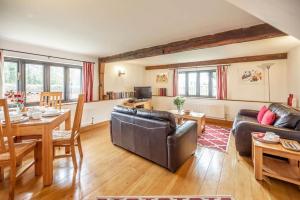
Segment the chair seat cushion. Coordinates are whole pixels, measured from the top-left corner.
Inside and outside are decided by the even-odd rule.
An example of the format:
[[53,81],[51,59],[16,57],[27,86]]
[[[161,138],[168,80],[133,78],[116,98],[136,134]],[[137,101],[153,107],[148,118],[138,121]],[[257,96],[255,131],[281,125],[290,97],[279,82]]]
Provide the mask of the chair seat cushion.
[[52,134],[53,140],[54,141],[69,140],[71,139],[71,131],[69,130],[54,130]]

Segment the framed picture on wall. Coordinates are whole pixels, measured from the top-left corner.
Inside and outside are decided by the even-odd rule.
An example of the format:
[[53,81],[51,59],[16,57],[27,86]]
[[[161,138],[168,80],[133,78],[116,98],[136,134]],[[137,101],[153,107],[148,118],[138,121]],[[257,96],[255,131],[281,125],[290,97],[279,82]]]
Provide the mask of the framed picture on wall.
[[168,74],[166,73],[160,73],[162,74],[157,74],[156,77],[156,82],[159,83],[167,83],[168,81]]
[[240,69],[239,76],[239,80],[240,78],[241,83],[246,84],[264,84],[264,70],[260,68],[256,67],[251,67],[253,68]]

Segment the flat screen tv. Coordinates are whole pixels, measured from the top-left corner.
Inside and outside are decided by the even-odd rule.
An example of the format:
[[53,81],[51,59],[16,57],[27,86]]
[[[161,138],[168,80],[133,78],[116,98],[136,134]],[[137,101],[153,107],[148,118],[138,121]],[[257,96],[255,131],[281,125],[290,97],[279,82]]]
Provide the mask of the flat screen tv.
[[152,91],[150,86],[146,86],[148,87],[134,87],[134,97],[137,99],[148,99],[152,98]]

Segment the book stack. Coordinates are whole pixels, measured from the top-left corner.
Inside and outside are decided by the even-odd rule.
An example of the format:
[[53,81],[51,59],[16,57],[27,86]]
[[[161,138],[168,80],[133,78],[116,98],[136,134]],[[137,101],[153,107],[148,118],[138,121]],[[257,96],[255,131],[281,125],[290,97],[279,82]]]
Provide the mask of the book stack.
[[167,96],[167,88],[158,88],[158,94],[157,92],[158,96]]
[[116,92],[110,91],[108,92],[107,93],[108,99],[110,100],[119,99],[130,98],[134,97],[134,92]]

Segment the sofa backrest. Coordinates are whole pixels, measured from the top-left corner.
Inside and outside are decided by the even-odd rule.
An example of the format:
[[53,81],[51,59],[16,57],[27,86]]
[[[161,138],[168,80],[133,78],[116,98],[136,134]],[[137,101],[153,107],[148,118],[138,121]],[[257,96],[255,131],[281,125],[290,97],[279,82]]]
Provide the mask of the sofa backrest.
[[[275,127],[288,128],[293,129],[297,129],[297,126],[300,122],[300,112],[288,106],[278,103],[272,103],[269,107],[270,110],[275,113],[277,118],[274,124]],[[300,129],[300,125],[299,126],[299,130]]]
[[138,117],[160,121],[164,121],[169,123],[171,132],[174,132],[176,129],[176,122],[173,114],[165,111],[148,110],[144,109],[140,109],[130,108],[118,105],[119,106],[115,106],[113,111],[119,113],[127,114],[130,115],[134,115]]

